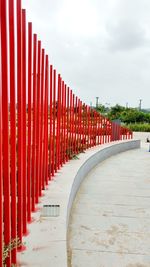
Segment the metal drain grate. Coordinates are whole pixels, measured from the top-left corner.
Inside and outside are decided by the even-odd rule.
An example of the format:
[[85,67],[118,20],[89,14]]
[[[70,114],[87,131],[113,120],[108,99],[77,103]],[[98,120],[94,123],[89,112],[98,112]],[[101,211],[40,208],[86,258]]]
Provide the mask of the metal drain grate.
[[60,205],[43,205],[42,212],[41,216],[44,217],[58,217],[60,213]]

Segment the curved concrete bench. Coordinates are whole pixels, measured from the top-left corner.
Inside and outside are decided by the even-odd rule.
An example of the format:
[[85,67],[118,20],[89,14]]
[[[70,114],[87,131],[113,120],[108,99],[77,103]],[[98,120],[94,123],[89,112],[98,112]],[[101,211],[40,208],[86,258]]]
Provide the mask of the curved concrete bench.
[[[26,244],[27,250],[20,254],[19,252],[18,259],[19,266],[40,266],[47,267],[52,266],[63,267],[67,267],[67,231],[72,205],[75,198],[77,192],[83,180],[86,176],[88,172],[98,164],[111,156],[127,150],[138,148],[140,147],[140,140],[130,140],[128,141],[123,141],[115,142],[95,147],[88,150],[86,152],[79,155],[79,159],[73,160],[64,165],[64,166],[56,175],[53,181],[51,181],[48,187],[44,192],[45,196],[41,198],[41,202],[38,206],[40,210],[33,215],[34,219],[34,223],[29,226],[30,236],[23,238]],[[49,217],[43,216],[43,205],[60,205],[60,213],[58,217]]]

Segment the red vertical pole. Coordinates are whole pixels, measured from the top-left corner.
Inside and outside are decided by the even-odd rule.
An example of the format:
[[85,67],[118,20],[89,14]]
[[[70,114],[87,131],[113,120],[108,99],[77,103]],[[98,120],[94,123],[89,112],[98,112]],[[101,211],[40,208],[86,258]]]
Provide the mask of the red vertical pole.
[[74,99],[75,97],[73,93],[72,95],[72,111],[71,115],[72,113],[71,118],[72,116],[71,121],[71,126],[72,124],[71,128],[72,134],[71,132],[72,146],[72,155],[74,155]]
[[98,118],[98,114],[99,113],[95,112],[95,145],[97,145],[97,131],[98,133],[97,128]]
[[79,152],[82,152],[82,142],[81,144],[82,140],[82,103],[80,99],[79,101]]
[[104,142],[105,144],[107,140],[106,129],[106,118],[104,116]]
[[56,122],[55,124],[56,120],[56,71],[55,69],[53,73],[54,77],[53,75],[54,80],[53,85],[53,148],[52,163],[52,174],[54,177],[54,170],[56,173],[57,168],[56,163],[56,136],[55,138],[56,128],[55,130],[56,126]]
[[[3,260],[3,191],[2,187],[3,183],[2,177],[3,179],[2,166],[2,91],[1,82],[0,83],[0,267],[4,266],[3,265],[2,258]],[[1,76],[1,66],[0,67],[0,78]],[[0,52],[1,53],[1,50]],[[0,56],[1,58],[1,55]],[[0,63],[1,64],[1,61]],[[1,78],[0,80],[1,81]]]
[[41,78],[41,41],[38,41],[38,63],[37,84],[37,119],[36,128],[37,136],[36,153],[36,167],[37,171],[36,176],[36,200],[35,198],[36,203],[38,203],[39,193],[40,193],[39,178],[40,174],[39,172],[40,168],[39,164],[40,166],[40,96]]
[[58,152],[59,146],[59,99],[60,89],[59,91],[60,85],[60,76],[58,73],[58,80],[57,87],[58,85],[57,90],[57,97],[56,112],[57,122],[56,137],[56,171],[57,171],[59,167],[57,166],[59,165],[58,161],[59,155],[58,157],[59,150]]
[[21,242],[22,241],[23,225],[23,149],[22,130],[23,113],[22,106],[22,97],[23,99],[22,90],[22,46],[21,27],[21,0],[17,0],[17,84],[18,104],[18,204],[17,208],[18,228],[18,236]]
[[97,111],[96,116],[96,145],[98,145],[98,117],[99,115]]
[[45,184],[46,186],[45,180],[46,182],[45,177],[45,162],[46,158],[45,151],[45,141],[46,125],[46,85],[47,79],[46,74],[47,76],[46,58],[46,54],[45,56],[45,74],[44,79],[43,94],[44,94],[43,101],[43,168],[42,173],[44,188],[45,190]]
[[85,140],[85,125],[86,111],[86,107],[84,102],[83,107],[83,150],[85,150],[86,149],[85,144],[86,143]]
[[99,114],[99,144],[101,144],[101,130],[102,132],[101,125],[101,114]]
[[67,87],[67,108],[66,121],[67,119],[66,125],[67,129],[66,130],[66,136],[67,134],[66,139],[66,161],[68,161],[69,157],[69,96],[70,94],[69,87]]
[[82,130],[81,139],[81,143],[82,151],[84,151],[84,104],[81,100],[81,122]]
[[[1,1],[1,37],[2,43],[1,43],[2,71],[2,89],[3,87],[2,94],[2,109],[3,131],[4,135],[3,142],[3,176],[4,184],[3,182],[4,190],[4,241],[5,245],[9,245],[11,238],[11,229],[10,204],[11,203],[10,198],[10,186],[9,159],[9,121],[8,116],[9,118],[8,109],[8,59],[7,44],[8,46],[7,39],[7,17],[6,12],[7,8],[6,5],[6,1]],[[9,256],[7,259],[7,266],[11,265],[10,253],[9,252]]]
[[77,140],[77,107],[78,99],[79,98],[75,97],[75,154],[78,154]]
[[70,125],[69,129],[70,127],[69,131],[70,129],[69,140],[69,160],[71,158],[73,153],[72,152],[72,90],[70,90],[70,123],[69,127]]
[[93,123],[93,111],[94,110],[90,109],[90,147],[92,147],[93,137],[92,127]]
[[94,136],[93,141],[94,141],[93,146],[97,145],[95,144],[96,134],[96,111],[94,111],[94,119],[93,132],[93,138]]
[[88,147],[88,135],[87,137],[88,133],[88,117],[87,108],[87,104],[85,107],[86,116],[85,114],[85,149],[89,148]]
[[87,136],[88,139],[87,148],[91,147],[90,146],[90,109],[88,105],[87,110],[88,121],[87,125],[88,129],[87,130],[87,134],[88,138]]
[[99,143],[99,113],[97,113],[97,126],[96,124],[97,132],[97,136],[96,138],[97,142],[97,146]]
[[[23,78],[22,76],[23,85],[22,83],[23,91],[23,133],[26,133],[26,13],[24,8],[22,11],[22,54],[23,58],[22,63],[22,72]],[[26,134],[23,134],[23,234],[26,234],[27,232],[27,200],[26,202],[27,196],[27,189],[26,172],[27,174],[26,165]]]
[[53,84],[53,67],[54,66],[50,65],[50,118],[49,125],[50,123],[49,130],[50,128],[49,133],[49,177],[51,180],[52,172],[52,96],[53,98],[52,92],[53,86],[52,88]]
[[90,109],[90,147],[92,147],[92,130],[93,116],[93,111],[94,110]]
[[64,139],[64,130],[63,132],[64,126],[64,119],[63,115],[64,111],[64,81],[61,80],[61,102],[60,117],[60,165],[62,168],[63,162],[63,155]]
[[46,55],[46,60],[45,77],[45,99],[44,103],[45,105],[45,115],[44,126],[45,134],[44,138],[45,140],[45,144],[44,161],[44,174],[46,185],[48,184],[48,95],[49,76],[48,59],[48,55]]
[[56,149],[57,153],[56,151],[57,155],[56,155],[57,157],[57,169],[60,169],[60,137],[61,139],[60,134],[60,124],[61,108],[61,78],[59,73],[58,76],[58,88],[57,103],[57,136]]
[[[44,146],[43,141],[44,143],[44,124],[43,126],[44,122],[44,77],[45,61],[45,52],[43,48],[42,51],[42,61],[41,78],[41,108],[40,125],[41,123],[40,132],[40,136],[41,140],[40,145],[40,168],[39,172],[40,174],[39,187],[42,189],[44,189],[44,185],[43,168],[43,155],[44,151],[43,153]],[[41,193],[41,190],[40,191]]]
[[101,141],[102,139],[102,144],[104,144],[104,118],[105,117],[101,116],[101,120],[102,132]]
[[[12,239],[15,239],[17,235],[17,215],[16,208],[17,210],[16,193],[17,195],[16,188],[16,103],[15,82],[15,43],[14,22],[14,0],[13,0],[9,2],[9,40],[10,38],[9,46],[10,66],[9,70],[10,74],[10,119],[11,147],[11,155],[10,159],[11,173],[11,220],[11,235]],[[12,257],[12,263],[15,264],[16,262],[16,248],[14,248],[11,253]]]
[[102,128],[101,135],[101,143],[104,144],[104,119],[102,115],[101,116],[101,130]]
[[83,114],[83,150],[86,150],[86,106],[84,102],[84,107],[83,112],[84,116]]
[[61,93],[62,89],[62,79],[60,76],[59,89],[59,99],[58,103],[59,101],[58,108],[58,116],[59,114],[58,119],[59,124],[58,122],[59,131],[58,129],[59,133],[59,140],[58,144],[59,142],[58,151],[58,167],[60,170],[61,160],[61,112],[62,108],[61,104],[62,105],[61,101],[61,97],[62,91]]
[[92,142],[93,140],[92,146],[95,146],[95,112],[93,109],[93,120],[92,133],[93,139]]
[[66,130],[66,101],[67,87],[65,83],[64,92],[64,154],[63,163],[67,162],[66,161],[66,139],[67,135]]
[[[2,71],[1,66],[2,62],[1,57],[1,41],[2,43],[1,34],[1,12],[0,14],[0,267],[4,266],[3,265],[3,179],[2,162]],[[1,11],[1,0],[0,1],[0,13]]]
[[61,114],[60,129],[61,138],[60,141],[60,145],[61,149],[60,154],[60,165],[62,166],[64,161],[64,157],[63,159],[64,153],[64,81],[62,81],[61,84]]
[[107,118],[106,119],[106,142],[109,142],[109,138],[108,129],[108,124],[109,122]]
[[30,223],[31,220],[31,115],[32,111],[31,106],[32,85],[32,23],[28,23],[28,142],[27,161],[27,218]]
[[36,109],[37,97],[37,36],[38,35],[34,34],[34,38],[33,43],[34,41],[33,60],[33,134],[32,157],[32,211],[35,211],[35,194],[36,176],[36,126],[37,118],[36,113],[37,113]]

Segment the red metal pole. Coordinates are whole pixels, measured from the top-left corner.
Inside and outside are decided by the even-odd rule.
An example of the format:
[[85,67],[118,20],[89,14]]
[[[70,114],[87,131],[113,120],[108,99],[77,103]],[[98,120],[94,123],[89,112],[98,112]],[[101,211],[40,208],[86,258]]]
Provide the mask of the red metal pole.
[[92,138],[93,140],[92,134],[93,136],[92,131],[93,117],[93,109],[90,108],[90,147],[92,147]]
[[66,128],[67,133],[65,134],[67,134],[66,139],[66,161],[68,161],[69,157],[69,101],[70,91],[68,86],[67,88],[67,115],[66,113],[67,119],[67,125],[66,126],[67,130]]
[[57,171],[56,160],[56,139],[55,135],[56,129],[55,130],[56,126],[56,122],[55,124],[56,120],[56,70],[54,70],[53,73],[54,77],[53,75],[54,79],[53,86],[53,148],[52,163],[52,174],[54,177],[54,170],[55,172]]
[[23,116],[22,101],[23,97],[22,90],[22,45],[21,26],[21,0],[17,0],[17,84],[18,104],[18,204],[17,208],[18,228],[18,236],[21,242],[22,242],[23,224],[23,140],[22,136]]
[[40,175],[39,170],[40,172],[40,98],[41,80],[41,41],[38,41],[38,65],[37,82],[37,119],[36,128],[37,136],[36,153],[36,167],[37,171],[36,176],[36,200],[35,198],[36,203],[38,203],[40,191],[40,182],[39,184]]
[[[10,182],[9,163],[10,165],[9,158],[9,126],[8,99],[8,57],[7,44],[8,46],[7,37],[7,12],[6,1],[1,1],[1,42],[2,40],[1,46],[2,72],[2,89],[3,87],[2,94],[2,111],[3,131],[4,135],[3,142],[3,172],[4,200],[4,244],[7,245],[10,243],[11,237],[11,222],[10,211],[11,213],[10,206],[11,201],[10,198]],[[11,263],[10,252],[9,252],[6,264],[10,267]]]
[[61,78],[59,73],[58,76],[58,89],[57,104],[57,136],[56,149],[57,153],[56,151],[57,155],[56,155],[57,157],[57,169],[60,169],[60,137],[61,139],[60,134],[60,125],[61,109]]
[[53,67],[54,66],[50,65],[50,116],[49,125],[50,123],[49,130],[49,177],[51,180],[52,172],[52,121],[53,123],[52,118],[52,100],[53,94],[52,96],[53,86],[52,88],[53,84]]
[[104,143],[108,142],[107,141],[106,128],[106,118],[104,116]]
[[37,36],[38,35],[34,34],[34,38],[33,43],[34,41],[33,60],[33,134],[32,157],[32,211],[35,211],[35,195],[36,177],[36,142],[36,132],[37,114],[36,106],[37,100]]
[[75,100],[75,96],[73,93],[72,98],[72,121],[71,119],[72,123],[72,153],[74,156],[75,152],[75,141],[74,126],[74,110]]
[[93,145],[93,109],[90,109],[90,147],[94,146]]
[[61,168],[60,167],[60,105],[61,89],[61,78],[59,73],[58,76],[58,87],[57,102],[57,130],[56,145],[56,159],[57,169]]
[[77,107],[78,99],[79,98],[75,97],[75,154],[78,154],[77,141]]
[[[22,11],[22,54],[23,58],[22,63],[23,85],[22,83],[23,89],[23,133],[26,133],[26,12],[24,8]],[[23,234],[26,234],[27,232],[27,184],[26,175],[27,171],[26,160],[26,134],[23,134]]]
[[48,55],[46,55],[46,60],[45,77],[45,102],[44,100],[45,106],[45,116],[44,125],[45,135],[44,137],[45,141],[45,145],[44,149],[45,147],[44,158],[44,174],[46,186],[48,183],[48,91],[49,87],[48,84],[49,86],[48,80],[49,82],[49,70]]
[[[11,155],[10,159],[11,173],[11,222],[11,239],[15,239],[17,235],[17,211],[16,213],[17,205],[16,198],[17,194],[16,187],[16,139],[16,102],[15,81],[15,42],[14,21],[14,0],[13,0],[9,2],[9,41],[10,39],[9,46],[10,66],[9,70],[10,74],[10,121],[11,147],[11,151],[10,155]],[[16,248],[14,248],[11,252],[12,259],[12,263],[15,264],[16,262]]]
[[83,101],[79,100],[79,152],[82,152],[82,102]]
[[[0,267],[4,266],[3,265],[2,258],[3,260],[3,187],[2,189],[3,185],[3,181],[2,178],[3,180],[2,163],[2,97],[1,82],[0,83]],[[0,67],[0,78],[1,76],[1,66]],[[1,50],[0,52],[1,54]],[[0,63],[1,64],[1,61]],[[1,78],[0,80],[1,81]]]
[[71,158],[73,153],[72,148],[72,90],[70,90],[70,123],[69,127],[70,125],[69,129],[70,133],[69,134],[69,160]]
[[96,147],[96,143],[97,131],[97,112],[95,112],[95,127],[94,131],[95,139],[95,145]]
[[99,135],[98,140],[99,138],[99,144],[101,144],[101,115],[99,113]]
[[66,130],[66,101],[67,87],[65,83],[64,92],[64,154],[63,163],[67,162],[66,161],[66,139],[67,135]]
[[60,163],[61,167],[62,167],[64,160],[64,81],[62,81],[61,84],[61,110],[60,115],[61,113],[60,129],[61,138],[60,139]]
[[46,86],[47,78],[47,68],[46,63],[47,65],[46,58],[46,54],[45,57],[45,70],[44,83],[43,92],[44,96],[43,101],[43,168],[42,173],[44,188],[45,189],[46,181],[45,177],[46,179],[45,173],[46,175],[45,168],[45,162],[46,158],[45,151],[45,145],[46,139],[45,141],[46,125],[46,88],[47,84]]
[[88,131],[88,117],[87,108],[87,104],[85,107],[85,114],[86,112],[85,117],[85,149],[89,148],[88,147],[88,141],[87,137]]
[[32,111],[31,106],[32,85],[32,23],[28,23],[28,142],[27,161],[27,218],[29,223],[31,220],[31,150],[31,115]]
[[[40,145],[40,168],[39,172],[40,174],[39,187],[42,189],[44,189],[45,185],[44,185],[43,168],[43,155],[44,151],[43,153],[44,147],[44,131],[43,127],[44,129],[43,123],[44,125],[44,81],[45,59],[45,52],[43,48],[42,50],[42,61],[41,78],[41,114],[40,121],[41,125],[40,130],[40,136],[41,140]],[[41,193],[41,190],[40,191]]]
[[[3,265],[3,174],[2,167],[3,169],[2,162],[2,156],[3,158],[2,151],[2,118],[2,73],[1,66],[2,62],[1,57],[1,41],[2,43],[1,34],[1,12],[0,14],[0,267],[4,266]],[[0,13],[1,11],[1,0],[0,1]]]

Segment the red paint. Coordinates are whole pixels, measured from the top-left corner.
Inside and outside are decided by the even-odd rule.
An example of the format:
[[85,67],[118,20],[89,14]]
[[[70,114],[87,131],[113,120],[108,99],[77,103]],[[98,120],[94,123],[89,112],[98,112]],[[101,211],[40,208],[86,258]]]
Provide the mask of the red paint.
[[[6,1],[1,1],[1,59],[2,63],[1,70],[2,95],[2,117],[3,125],[2,125],[5,138],[3,138],[3,182],[4,190],[4,211],[3,209],[4,215],[4,241],[5,245],[9,245],[11,238],[11,219],[10,198],[10,180],[9,163],[10,165],[9,156],[10,151],[9,144],[9,120],[8,115],[9,117],[8,110],[8,57],[7,44],[8,46],[7,39],[7,28]],[[7,259],[7,266],[10,266],[11,262],[10,254],[9,252],[9,256]]]
[[[9,37],[10,41],[9,48],[10,54],[9,52],[10,60],[9,72],[10,74],[10,139],[11,151],[10,156],[11,176],[11,227],[11,239],[15,239],[17,235],[17,206],[16,197],[17,193],[16,186],[16,102],[15,81],[15,45],[14,18],[14,2],[13,0],[9,2]],[[14,265],[16,262],[16,248],[14,248],[11,253],[12,260],[11,258],[11,260]]]
[[[28,39],[26,36],[26,11],[21,9],[21,0],[16,1],[17,12],[14,12],[14,0],[10,1],[0,0],[1,13],[0,14],[0,78],[0,267],[2,267],[3,239],[5,244],[9,244],[11,240],[17,237],[22,241],[22,236],[28,234],[27,227],[27,222],[31,222],[31,210],[35,212],[37,209],[35,205],[39,202],[39,196],[42,196],[42,191],[57,171],[65,163],[74,155],[94,146],[112,141],[132,138],[132,132],[127,129],[122,127],[115,122],[111,122],[105,117],[98,113],[93,109],[83,103],[64,82],[60,74],[56,76],[56,71],[49,63],[49,59],[37,38],[36,34],[32,35],[32,24],[28,22]],[[16,254],[17,250],[22,251],[26,248],[22,246],[18,249],[13,249],[6,262],[8,267],[16,263]],[[7,13],[6,3],[9,4]],[[14,29],[16,20],[16,33]],[[6,39],[9,35],[9,41]],[[15,47],[15,39],[16,41],[16,50]]]

